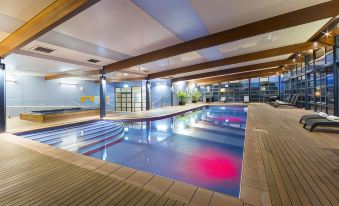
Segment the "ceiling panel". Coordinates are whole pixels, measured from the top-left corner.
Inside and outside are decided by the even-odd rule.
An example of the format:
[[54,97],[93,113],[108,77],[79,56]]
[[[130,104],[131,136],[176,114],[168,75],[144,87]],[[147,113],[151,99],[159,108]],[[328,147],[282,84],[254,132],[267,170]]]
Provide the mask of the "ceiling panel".
[[330,0],[262,0],[210,0],[190,0],[193,6],[211,33],[213,33],[243,25],[260,20],[289,12],[325,2]]
[[129,55],[133,56],[148,52],[172,45],[181,42],[178,38],[141,10],[130,1],[120,0],[101,0],[101,1],[56,28],[55,30],[61,33],[89,42]]
[[20,72],[21,71],[26,71],[41,72],[46,74],[53,73],[65,72],[75,70],[86,70],[90,69],[82,66],[71,64],[55,61],[44,59],[33,57],[16,54],[12,54],[8,56],[3,60],[2,61],[6,64],[6,68],[10,71],[14,71],[13,70]]
[[[37,41],[34,41],[21,48],[21,50],[28,51],[36,53],[40,53],[46,55],[56,57],[73,60],[80,62],[87,63],[95,65],[94,69],[95,68],[99,65],[99,66],[103,66],[114,62],[113,60],[85,53],[57,46]],[[49,53],[43,53],[35,50],[33,49],[37,47],[42,47],[56,50],[52,52],[48,54]],[[95,59],[101,61],[95,64],[88,62],[89,59]]]
[[56,0],[0,0],[0,13],[26,21],[30,20],[33,17],[40,12],[49,5],[55,1]]
[[245,62],[241,63],[235,64],[219,67],[209,69],[193,72],[186,73],[182,74],[179,74],[171,76],[171,77],[175,78],[192,75],[197,74],[205,73],[215,71],[232,68],[239,67],[256,64],[264,63],[274,61],[283,60],[288,58],[291,54],[286,54],[288,55],[284,55],[268,58],[252,61]]
[[223,54],[226,57],[234,56],[242,54],[255,52],[258,51],[286,46],[299,43],[305,42],[323,26],[331,19],[325,19],[314,22],[298,26],[269,33],[249,38],[229,43],[225,44],[219,46],[219,49]]

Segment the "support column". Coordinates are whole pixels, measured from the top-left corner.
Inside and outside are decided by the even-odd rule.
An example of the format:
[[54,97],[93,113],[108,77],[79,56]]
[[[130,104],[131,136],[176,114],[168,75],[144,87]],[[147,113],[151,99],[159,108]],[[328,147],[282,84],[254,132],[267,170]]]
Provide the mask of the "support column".
[[151,102],[150,93],[151,85],[148,79],[146,82],[146,110],[150,110],[151,108]]
[[106,77],[102,74],[100,77],[100,118],[102,118],[106,116]]
[[334,38],[333,57],[333,61],[334,83],[334,114],[335,116],[339,116],[339,67],[338,63],[339,59],[339,35],[336,35]]
[[171,80],[171,106],[173,106],[173,102],[174,88],[173,83]]
[[6,79],[5,64],[2,64],[0,58],[0,133],[6,132]]
[[311,55],[306,55],[305,58],[305,109],[310,109],[308,98],[309,97],[309,93],[308,84],[310,80],[310,74],[309,76],[308,72],[310,69],[310,67]]

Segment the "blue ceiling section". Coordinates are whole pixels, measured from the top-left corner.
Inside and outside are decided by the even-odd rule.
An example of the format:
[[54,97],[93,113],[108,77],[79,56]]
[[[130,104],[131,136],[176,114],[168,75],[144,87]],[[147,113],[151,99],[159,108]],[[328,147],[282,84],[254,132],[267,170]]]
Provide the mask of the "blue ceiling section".
[[[195,10],[191,4],[189,0],[132,0],[132,2],[163,26],[169,30],[179,38],[183,41],[187,41],[211,34],[210,33]],[[224,57],[215,46],[210,48],[204,49],[199,51],[199,54],[203,56],[206,60],[213,60],[220,59]]]

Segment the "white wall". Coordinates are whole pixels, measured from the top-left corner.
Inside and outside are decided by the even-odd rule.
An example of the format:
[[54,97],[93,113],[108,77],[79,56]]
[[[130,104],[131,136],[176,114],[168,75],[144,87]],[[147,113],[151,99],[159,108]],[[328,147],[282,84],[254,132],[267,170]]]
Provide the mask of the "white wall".
[[[75,106],[79,104],[86,106],[92,105],[90,103],[84,104],[80,103],[80,96],[99,96],[99,84],[89,81],[80,80],[72,79],[63,79],[51,80],[45,81],[44,77],[34,76],[20,75],[12,76],[7,74],[6,89],[6,101],[7,107],[14,106]],[[77,85],[71,85],[59,84],[62,83],[74,83]],[[81,92],[81,86],[83,89]]]

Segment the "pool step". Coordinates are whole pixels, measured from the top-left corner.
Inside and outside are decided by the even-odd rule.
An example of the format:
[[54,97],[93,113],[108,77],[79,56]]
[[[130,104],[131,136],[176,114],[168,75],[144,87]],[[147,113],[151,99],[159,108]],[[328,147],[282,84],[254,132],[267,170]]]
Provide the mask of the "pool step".
[[95,124],[95,125],[104,124],[109,121],[94,121],[96,122],[91,122],[83,124],[74,124],[69,125],[59,126],[56,128],[44,129],[33,131],[27,134],[23,133],[24,134],[18,133],[19,136],[23,136],[26,138],[28,138],[36,136],[41,136],[45,134],[55,133],[56,132],[63,131],[66,129],[72,130],[73,129],[88,127],[89,126]]
[[76,138],[71,138],[64,140],[59,140],[53,144],[51,143],[49,144],[58,147],[62,147],[62,146],[75,144],[81,142],[88,141],[95,138],[100,137],[100,136],[108,134],[115,131],[119,129],[120,127],[118,124],[117,126],[111,127],[107,129],[103,130],[98,130],[92,131],[92,133],[86,135],[80,136]]
[[47,133],[44,133],[36,132],[34,136],[32,136],[28,137],[24,135],[24,137],[34,140],[39,141],[39,139],[40,139],[52,136],[61,136],[74,135],[82,131],[87,130],[85,131],[90,130],[94,128],[103,127],[105,127],[111,124],[112,123],[100,122],[97,123],[79,127],[65,127],[61,130],[52,130]]
[[122,123],[119,127],[116,127],[112,130],[114,131],[106,132],[104,131],[97,134],[93,137],[87,140],[77,142],[60,147],[60,148],[65,149],[70,151],[79,152],[79,150],[96,144],[108,139],[112,138],[124,131]]
[[76,133],[67,134],[59,136],[58,134],[52,135],[51,136],[46,138],[47,139],[39,140],[39,141],[46,144],[54,145],[58,143],[67,141],[72,139],[76,139],[86,137],[86,136],[94,134],[101,131],[113,128],[119,125],[115,124],[109,124],[104,126],[98,127],[93,127],[79,131]]

